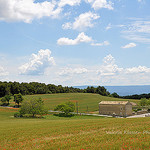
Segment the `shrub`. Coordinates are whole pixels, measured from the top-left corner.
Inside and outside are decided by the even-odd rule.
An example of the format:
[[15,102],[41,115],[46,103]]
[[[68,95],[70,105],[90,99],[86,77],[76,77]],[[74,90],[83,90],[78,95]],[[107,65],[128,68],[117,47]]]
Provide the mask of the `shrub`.
[[21,112],[16,112],[15,114],[14,112],[14,117],[17,118],[19,118],[23,116],[19,113]]
[[[65,117],[66,116],[70,116],[70,113],[73,112],[74,112],[75,108],[75,107],[74,103],[70,102],[65,102],[67,103],[63,103],[58,105],[54,108],[55,111],[59,110],[60,112],[61,110]],[[61,115],[62,117],[62,114]]]
[[24,101],[21,106],[20,113],[22,115],[29,114],[33,116],[34,118],[36,115],[40,115],[41,116],[48,113],[48,112],[44,107],[44,103],[41,98],[37,99],[32,99],[28,101]]

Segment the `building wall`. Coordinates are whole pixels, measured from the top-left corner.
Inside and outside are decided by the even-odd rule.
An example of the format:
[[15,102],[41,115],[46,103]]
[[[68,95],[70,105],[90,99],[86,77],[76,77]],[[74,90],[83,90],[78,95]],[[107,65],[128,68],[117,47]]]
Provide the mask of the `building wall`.
[[109,115],[113,115],[114,113],[119,116],[125,116],[133,114],[132,113],[132,105],[131,104],[127,105],[115,104],[100,104],[99,107],[99,112],[100,114]]
[[128,116],[132,115],[132,105],[130,104],[128,104],[124,107],[126,107],[126,115]]

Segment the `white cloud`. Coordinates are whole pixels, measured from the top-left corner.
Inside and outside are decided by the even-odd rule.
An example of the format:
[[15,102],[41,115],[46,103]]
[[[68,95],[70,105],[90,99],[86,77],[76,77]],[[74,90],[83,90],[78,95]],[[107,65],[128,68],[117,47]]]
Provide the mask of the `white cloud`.
[[102,65],[101,65],[99,70],[97,70],[97,73],[101,75],[102,76],[111,76],[121,72],[123,69],[124,68],[119,68],[115,63],[115,61],[114,56],[113,58],[111,54],[110,54],[108,55],[105,57],[104,56],[103,63]]
[[74,5],[79,5],[81,1],[82,0],[60,0],[60,2],[58,4],[59,7],[64,7],[65,5],[76,6]]
[[106,9],[113,10],[114,9],[112,5],[114,4],[110,1],[104,0],[87,0],[85,1],[89,3],[93,6],[91,7],[94,8],[96,10],[103,8],[108,8]]
[[6,76],[10,74],[1,66],[0,67],[0,76]]
[[76,18],[75,17],[75,21],[73,23],[69,22],[62,25],[63,30],[64,29],[68,29],[81,30],[85,30],[87,28],[91,28],[95,25],[91,22],[94,20],[98,19],[100,16],[96,14],[89,11],[90,12],[88,12],[81,14]]
[[81,0],[61,0],[58,2],[54,0],[53,0],[50,2],[45,0],[42,2],[36,2],[36,0],[0,0],[0,20],[9,22],[22,21],[26,23],[28,23],[32,22],[33,19],[39,19],[43,17],[46,17],[57,18],[62,11],[63,11],[63,7],[67,5],[72,6],[79,5]]
[[43,50],[42,49],[37,53],[39,54],[32,54],[31,58],[28,63],[25,64],[20,67],[19,66],[20,74],[27,75],[38,75],[43,74],[46,68],[50,66],[55,64],[54,58],[52,57],[51,56],[51,51],[49,49]]
[[82,67],[76,68],[71,68],[65,67],[64,69],[63,67],[59,73],[59,75],[68,75],[81,74],[86,73],[89,71],[85,68],[80,68]]
[[148,43],[149,45],[150,41],[150,21],[144,21],[141,19],[132,18],[135,20],[133,22],[129,24],[124,26],[125,30],[123,32],[122,30],[123,37],[129,40],[131,40],[143,43]]
[[104,43],[91,43],[91,46],[106,46],[111,44],[107,41],[102,42]]
[[57,44],[60,45],[76,45],[80,43],[87,43],[92,41],[92,38],[87,36],[87,35],[84,34],[84,32],[82,32],[76,37],[77,38],[73,40],[73,39],[66,38],[64,37],[57,40]]
[[121,47],[122,48],[126,49],[127,48],[137,47],[136,46],[136,44],[134,43],[130,43],[126,45]]
[[111,26],[110,22],[106,28],[106,30],[108,30],[112,28],[112,24]]
[[145,66],[137,66],[139,67],[134,67],[125,69],[125,73],[130,74],[130,73],[132,74],[135,73],[133,74],[138,73],[150,73],[150,68],[149,68]]
[[7,21],[22,21],[28,23],[29,23],[34,19],[39,18],[37,19],[44,17],[44,16],[51,17],[57,17],[60,12],[61,12],[61,8],[55,8],[56,4],[54,1],[50,2],[46,1],[42,2],[35,2],[35,0],[0,0],[0,20]]

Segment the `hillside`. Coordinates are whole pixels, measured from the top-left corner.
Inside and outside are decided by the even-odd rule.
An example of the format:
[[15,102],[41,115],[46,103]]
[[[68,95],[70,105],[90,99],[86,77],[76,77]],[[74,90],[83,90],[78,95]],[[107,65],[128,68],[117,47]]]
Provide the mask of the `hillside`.
[[[41,97],[44,101],[45,104],[48,109],[53,110],[55,106],[63,102],[67,101],[71,101],[75,103],[78,102],[79,110],[79,112],[87,112],[87,105],[88,107],[88,111],[91,112],[97,111],[99,106],[98,103],[103,100],[106,101],[127,101],[127,99],[111,98],[113,97],[102,96],[98,94],[84,93],[65,93],[61,94],[48,94],[28,95],[24,96],[24,99],[28,99]],[[130,101],[138,103],[140,101],[136,100],[130,100]]]
[[17,109],[7,108],[0,108],[0,149],[19,149],[26,150],[49,149],[54,150],[58,149],[81,150],[91,149],[95,150],[100,149],[108,150],[113,149],[145,149],[150,149],[150,141],[149,143],[150,138],[149,133],[150,135],[149,129],[150,119],[149,117],[145,118],[134,118],[130,119],[126,118],[107,118],[88,116],[77,116],[70,118],[56,117],[58,116],[48,115],[41,119],[33,118],[35,119],[21,118],[13,118],[13,114],[17,111]]

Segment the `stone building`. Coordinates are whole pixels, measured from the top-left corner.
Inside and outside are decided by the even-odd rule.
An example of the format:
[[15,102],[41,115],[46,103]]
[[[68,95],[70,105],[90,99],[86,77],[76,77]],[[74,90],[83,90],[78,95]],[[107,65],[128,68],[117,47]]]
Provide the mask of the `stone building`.
[[99,114],[108,115],[115,115],[124,117],[132,115],[132,106],[133,104],[131,102],[127,101],[101,101],[99,104]]

